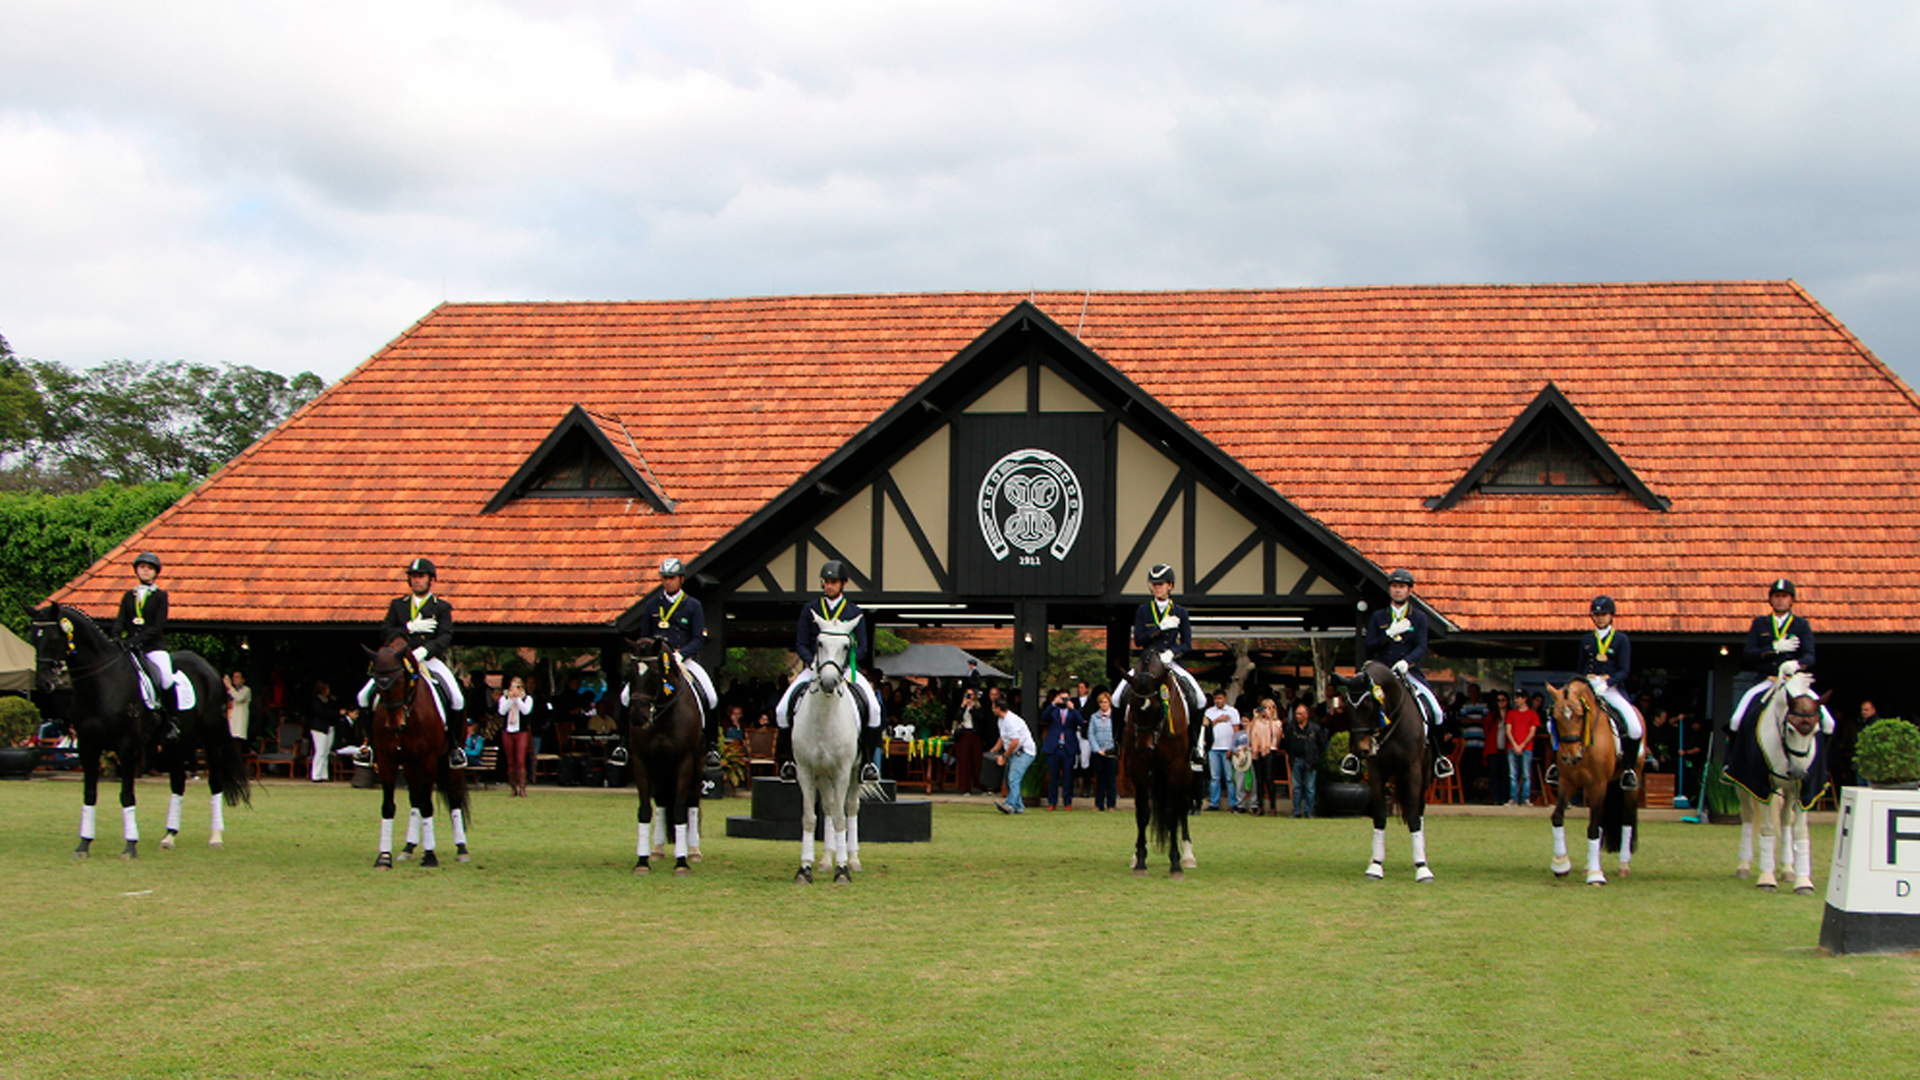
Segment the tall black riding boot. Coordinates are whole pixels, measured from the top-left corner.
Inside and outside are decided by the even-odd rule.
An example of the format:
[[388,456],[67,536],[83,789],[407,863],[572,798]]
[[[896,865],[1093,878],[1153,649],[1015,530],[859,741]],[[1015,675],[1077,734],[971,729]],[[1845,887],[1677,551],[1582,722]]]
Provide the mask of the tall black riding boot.
[[860,733],[859,754],[861,764],[860,777],[863,782],[873,782],[880,780],[880,773],[873,760],[875,750],[881,745],[882,731],[880,727],[869,727],[863,726]]
[[716,769],[721,767],[721,757],[718,751],[718,737],[720,729],[718,718],[709,713],[703,731],[703,744],[706,748],[705,764],[708,769]]
[[464,769],[468,764],[464,748],[466,723],[463,709],[452,709],[447,722],[447,738],[450,745],[447,755],[449,769]]
[[1630,791],[1639,789],[1640,783],[1636,767],[1639,757],[1642,739],[1622,736],[1622,771],[1620,775],[1620,783],[1622,790]]

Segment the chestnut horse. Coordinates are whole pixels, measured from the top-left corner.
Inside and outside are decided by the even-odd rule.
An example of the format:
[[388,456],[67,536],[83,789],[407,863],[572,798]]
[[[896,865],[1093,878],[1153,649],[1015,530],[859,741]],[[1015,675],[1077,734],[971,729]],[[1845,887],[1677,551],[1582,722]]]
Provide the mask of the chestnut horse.
[[1774,892],[1777,842],[1783,830],[1791,837],[1795,893],[1808,896],[1815,891],[1811,877],[1811,837],[1806,814],[1827,789],[1827,737],[1822,730],[1822,706],[1825,699],[1812,693],[1812,674],[1801,670],[1789,676],[1767,694],[1760,709],[1733,737],[1728,753],[1726,775],[1739,791],[1742,831],[1737,877],[1746,878],[1750,872],[1755,822],[1759,823],[1760,872],[1755,887]]
[[[1601,867],[1601,848],[1619,854],[1618,871],[1623,878],[1629,876],[1636,839],[1638,800],[1620,788],[1619,777],[1627,764],[1618,760],[1619,744],[1614,725],[1587,681],[1576,679],[1563,690],[1547,684],[1550,700],[1548,726],[1555,750],[1557,801],[1552,817],[1553,853],[1551,868],[1555,877],[1567,877],[1572,867],[1566,844],[1564,822],[1571,794],[1579,791],[1588,810],[1586,883],[1604,886],[1608,881]],[[1633,768],[1644,772],[1644,747]]]
[[[83,809],[76,858],[87,858],[95,835],[95,816],[103,753],[115,753],[120,776],[125,860],[137,857],[138,832],[134,784],[145,751],[159,735],[159,718],[145,706],[133,653],[77,608],[53,604],[31,612],[30,634],[36,653],[36,687],[48,694],[70,681],[73,698],[70,717],[83,770]],[[210,664],[190,651],[171,651],[177,677],[191,681],[197,706],[182,720],[178,740],[161,743],[161,763],[170,774],[173,792],[162,849],[171,849],[179,828],[186,772],[197,749],[205,749],[211,808],[210,848],[223,848],[224,807],[251,800],[240,749],[228,734],[223,683]],[[159,690],[163,702],[172,691]]]
[[1355,726],[1372,732],[1366,765],[1373,828],[1371,858],[1365,872],[1368,879],[1383,880],[1389,782],[1393,785],[1403,821],[1409,830],[1416,883],[1427,883],[1435,878],[1425,858],[1424,811],[1430,765],[1425,723],[1411,687],[1393,669],[1378,661],[1369,661],[1353,678],[1343,680],[1350,701],[1355,705]]
[[380,844],[374,869],[385,870],[393,868],[393,827],[396,810],[395,794],[399,773],[405,773],[411,806],[406,847],[400,858],[409,859],[417,846],[425,848],[418,864],[424,868],[437,867],[433,796],[436,786],[451,813],[458,862],[470,862],[464,821],[470,814],[464,771],[445,768],[444,755],[451,740],[462,736],[447,731],[440,702],[434,696],[431,677],[414,661],[405,638],[396,638],[378,650],[367,650],[372,656],[372,676],[376,690],[370,739],[383,792]]
[[633,774],[639,797],[637,857],[633,875],[650,874],[650,833],[656,803],[662,814],[656,835],[664,841],[664,825],[673,825],[674,875],[690,875],[690,861],[700,860],[698,823],[703,774],[703,718],[698,688],[674,665],[672,648],[652,637],[637,640],[629,677],[629,742],[635,760]]
[[1137,832],[1131,867],[1136,877],[1147,874],[1147,834],[1151,825],[1155,846],[1169,853],[1171,878],[1183,880],[1185,868],[1196,868],[1189,828],[1191,770],[1189,764],[1191,749],[1187,700],[1159,649],[1147,649],[1130,681],[1122,747],[1123,766],[1134,790]]

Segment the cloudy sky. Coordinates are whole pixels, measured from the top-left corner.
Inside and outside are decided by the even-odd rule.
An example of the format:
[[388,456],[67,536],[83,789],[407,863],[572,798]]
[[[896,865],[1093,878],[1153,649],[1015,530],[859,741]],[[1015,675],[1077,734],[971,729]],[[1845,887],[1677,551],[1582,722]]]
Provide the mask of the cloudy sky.
[[333,0],[323,4],[6,0],[0,26],[0,332],[20,354],[82,366],[113,358],[224,361],[338,378],[444,299],[627,299],[944,289],[1268,287],[1406,283],[1796,278],[1912,384],[1920,381],[1920,4],[1885,3],[1446,0],[1195,4],[978,0],[938,3]]

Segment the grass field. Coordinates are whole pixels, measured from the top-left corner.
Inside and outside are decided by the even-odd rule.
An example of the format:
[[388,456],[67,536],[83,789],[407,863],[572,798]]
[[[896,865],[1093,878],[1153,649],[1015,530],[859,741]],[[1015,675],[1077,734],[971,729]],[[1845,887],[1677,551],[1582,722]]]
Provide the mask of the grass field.
[[[1560,1077],[1909,1076],[1920,1058],[1920,963],[1912,957],[1824,957],[1816,947],[1822,898],[1762,894],[1732,878],[1734,829],[1650,822],[1632,879],[1600,889],[1550,879],[1545,817],[1434,816],[1428,830],[1437,883],[1412,884],[1404,829],[1390,832],[1387,882],[1364,882],[1367,824],[1205,815],[1195,828],[1200,867],[1183,882],[1130,876],[1131,814],[996,814],[986,802],[936,805],[933,844],[870,846],[853,887],[790,885],[799,845],[726,839],[713,805],[704,861],[690,878],[632,878],[633,793],[539,790],[528,800],[477,792],[472,864],[373,873],[378,793],[297,783],[259,789],[252,809],[229,810],[226,851],[205,848],[205,787],[190,792],[182,849],[158,851],[166,790],[142,783],[143,857],[121,862],[118,813],[106,797],[93,860],[72,861],[79,785],[38,781],[0,785],[0,902],[16,937],[0,958],[0,1075],[29,1077],[486,1076],[894,1077]],[[1833,828],[1815,831],[1816,881],[1823,887]]]

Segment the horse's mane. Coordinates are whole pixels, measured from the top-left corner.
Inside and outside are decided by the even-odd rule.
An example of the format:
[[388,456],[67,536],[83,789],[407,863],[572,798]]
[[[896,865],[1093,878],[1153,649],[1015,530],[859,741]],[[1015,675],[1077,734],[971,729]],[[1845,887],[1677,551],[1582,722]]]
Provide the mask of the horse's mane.
[[51,602],[48,607],[55,621],[68,618],[75,626],[77,634],[86,640],[86,644],[95,649],[103,651],[118,648],[118,643],[101,628],[92,617],[80,608]]

